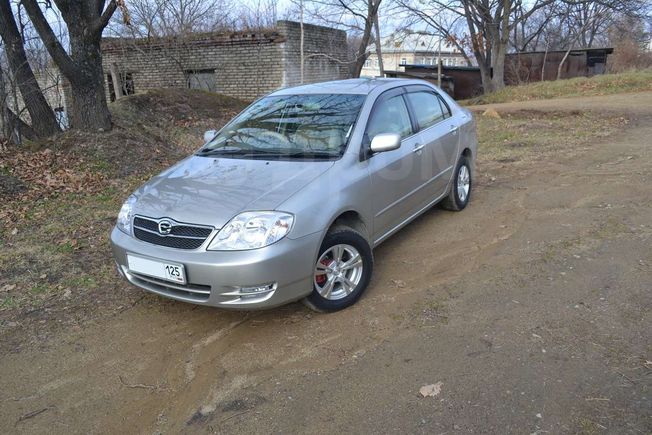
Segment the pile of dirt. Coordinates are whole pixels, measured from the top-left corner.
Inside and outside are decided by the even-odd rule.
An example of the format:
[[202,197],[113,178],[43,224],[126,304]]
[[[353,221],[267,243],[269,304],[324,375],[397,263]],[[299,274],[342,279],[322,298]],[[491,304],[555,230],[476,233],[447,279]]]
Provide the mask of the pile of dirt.
[[152,167],[158,167],[169,161],[175,161],[198,147],[205,130],[221,126],[241,110],[247,103],[222,95],[203,91],[184,89],[159,89],[123,98],[110,105],[114,126],[111,131],[91,133],[76,131],[68,131],[49,140],[36,144],[37,148],[49,148],[55,150],[65,150],[69,154],[101,161],[113,170],[113,175],[121,177],[149,171]]
[[199,90],[179,89],[160,89],[123,98],[112,104],[111,109],[117,124],[128,124],[135,121],[144,124],[150,124],[166,130],[170,123],[178,125],[186,125],[193,122],[215,118],[220,119],[226,116],[230,118],[244,107],[244,102],[240,100],[223,95]]

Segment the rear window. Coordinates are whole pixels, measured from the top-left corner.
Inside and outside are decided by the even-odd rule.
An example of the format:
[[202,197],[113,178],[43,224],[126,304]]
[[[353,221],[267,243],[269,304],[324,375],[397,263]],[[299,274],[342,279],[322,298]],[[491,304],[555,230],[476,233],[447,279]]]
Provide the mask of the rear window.
[[438,96],[432,93],[423,91],[424,92],[418,92],[408,93],[407,97],[414,110],[416,116],[417,122],[421,129],[427,128],[446,118],[448,109],[444,112],[442,105]]

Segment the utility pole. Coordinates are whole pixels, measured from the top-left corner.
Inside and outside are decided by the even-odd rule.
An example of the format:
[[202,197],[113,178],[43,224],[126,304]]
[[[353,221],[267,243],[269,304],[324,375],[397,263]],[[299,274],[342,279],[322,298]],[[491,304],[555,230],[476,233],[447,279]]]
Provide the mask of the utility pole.
[[300,0],[300,83],[303,84],[304,82],[304,63],[305,59],[304,54],[304,4],[303,0]]
[[441,35],[439,35],[438,40],[439,38],[438,47],[438,87],[442,88],[441,87],[441,81],[442,69],[441,50]]
[[[382,53],[382,49],[380,35],[379,24],[379,20],[378,16],[380,11],[377,9],[374,17],[375,39],[376,52],[378,60],[379,69],[380,77],[385,77],[384,69]],[[375,0],[378,2],[381,0]]]

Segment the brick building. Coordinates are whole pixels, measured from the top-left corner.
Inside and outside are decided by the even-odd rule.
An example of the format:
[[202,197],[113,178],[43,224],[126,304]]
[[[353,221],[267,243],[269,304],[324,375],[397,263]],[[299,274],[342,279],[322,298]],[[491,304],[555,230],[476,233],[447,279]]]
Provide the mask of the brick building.
[[[106,38],[101,42],[107,95],[110,100],[115,99],[114,80],[120,80],[124,94],[138,93],[153,88],[195,88],[208,90],[247,100],[251,100],[279,88],[300,84],[300,23],[288,21],[278,21],[274,29],[261,32],[211,33],[196,34],[183,37],[134,39],[128,38]],[[314,25],[304,24],[304,83],[349,78],[347,59],[347,37],[345,31]]]

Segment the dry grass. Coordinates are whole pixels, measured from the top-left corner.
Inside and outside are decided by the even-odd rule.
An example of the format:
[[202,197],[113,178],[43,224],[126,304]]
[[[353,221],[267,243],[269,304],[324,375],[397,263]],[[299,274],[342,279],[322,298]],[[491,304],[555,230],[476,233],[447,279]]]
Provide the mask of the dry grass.
[[525,85],[507,87],[497,92],[484,95],[462,102],[466,105],[488,104],[546,99],[565,97],[596,96],[630,92],[647,91],[652,91],[652,68],[643,70],[631,71],[615,74],[600,75],[588,78],[582,77],[556,81],[537,82]]
[[544,159],[556,153],[562,152],[569,158],[597,139],[608,136],[628,122],[624,117],[610,116],[588,112],[549,112],[529,110],[522,110],[505,114],[499,119],[476,115],[479,141],[478,157],[480,162],[511,163]]

